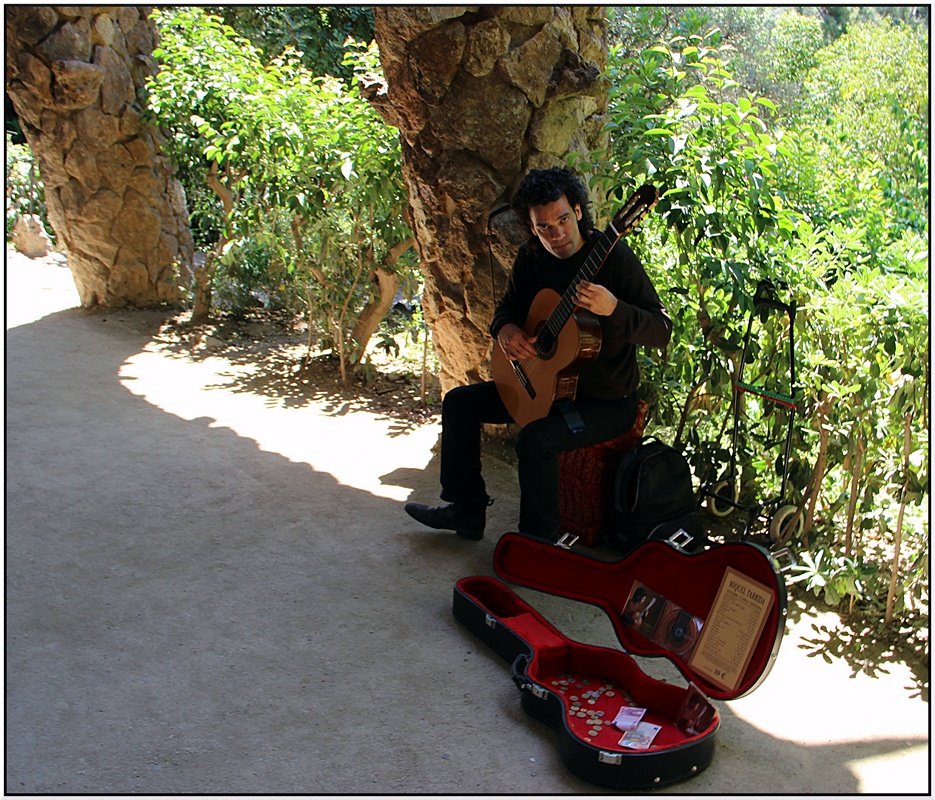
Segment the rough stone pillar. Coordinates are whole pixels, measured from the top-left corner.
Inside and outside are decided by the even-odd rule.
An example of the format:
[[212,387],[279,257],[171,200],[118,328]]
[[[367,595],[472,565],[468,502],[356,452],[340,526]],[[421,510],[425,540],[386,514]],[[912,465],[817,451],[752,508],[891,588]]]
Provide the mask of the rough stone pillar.
[[563,164],[569,152],[586,152],[606,145],[607,84],[601,76],[607,60],[606,24],[602,7],[584,6],[378,6],[374,8],[375,28],[386,84],[368,95],[385,120],[400,130],[412,221],[426,281],[424,307],[441,365],[442,389],[488,377],[491,343],[487,330],[517,247],[530,233],[518,227],[512,213],[500,214],[527,169]]
[[39,162],[49,218],[72,271],[83,306],[151,305],[180,299],[177,275],[181,265],[190,270],[193,248],[184,193],[170,165],[160,153],[161,134],[142,120],[139,93],[157,65],[151,55],[156,41],[155,25],[148,19],[150,7],[112,6],[5,6],[7,89],[33,154]]

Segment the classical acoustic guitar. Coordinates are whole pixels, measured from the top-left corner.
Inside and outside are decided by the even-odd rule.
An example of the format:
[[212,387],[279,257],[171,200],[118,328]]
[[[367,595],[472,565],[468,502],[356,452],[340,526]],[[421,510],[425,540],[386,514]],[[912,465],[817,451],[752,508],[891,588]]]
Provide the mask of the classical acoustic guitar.
[[551,289],[543,289],[534,297],[523,331],[536,338],[537,357],[515,361],[508,358],[500,346],[495,346],[492,359],[492,374],[500,395],[513,419],[522,426],[547,415],[555,401],[575,398],[579,371],[599,354],[601,343],[600,327],[596,315],[575,306],[577,287],[581,281],[592,281],[619,238],[634,229],[656,204],[659,194],[654,186],[646,184],[637,190],[618,212],[597,240],[586,260],[562,295]]

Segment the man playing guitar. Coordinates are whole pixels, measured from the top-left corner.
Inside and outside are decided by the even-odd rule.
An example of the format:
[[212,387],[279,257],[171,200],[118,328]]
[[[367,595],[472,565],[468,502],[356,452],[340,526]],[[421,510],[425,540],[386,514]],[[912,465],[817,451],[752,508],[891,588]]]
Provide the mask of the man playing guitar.
[[[544,538],[556,538],[559,526],[559,453],[605,442],[627,433],[637,419],[639,374],[635,349],[641,345],[664,348],[669,342],[673,326],[641,262],[621,238],[611,237],[593,280],[579,280],[583,264],[609,235],[595,232],[589,212],[587,191],[581,179],[565,168],[556,167],[528,172],[510,203],[520,219],[529,224],[533,237],[520,248],[509,277],[506,293],[496,308],[490,330],[506,358],[500,358],[521,376],[520,363],[531,373],[551,356],[535,345],[544,334],[530,329],[529,318],[537,297],[560,295],[579,279],[572,291],[573,305],[594,315],[599,325],[596,356],[592,353],[577,375],[573,404],[565,400],[549,407],[543,416],[524,422],[516,444],[521,495],[518,531]],[[449,505],[433,507],[408,502],[404,508],[410,516],[429,527],[454,531],[462,538],[478,540],[483,536],[489,499],[481,472],[480,440],[481,424],[514,422],[513,396],[504,379],[453,388],[445,394],[442,405],[441,496]]]

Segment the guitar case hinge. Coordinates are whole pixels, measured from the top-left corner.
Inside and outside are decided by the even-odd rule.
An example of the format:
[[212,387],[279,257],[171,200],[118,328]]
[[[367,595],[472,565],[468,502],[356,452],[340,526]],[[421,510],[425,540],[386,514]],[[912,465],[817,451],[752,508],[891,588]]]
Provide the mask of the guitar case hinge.
[[528,689],[532,695],[539,699],[543,699],[547,697],[548,691],[546,688],[536,684],[531,683],[528,685]]

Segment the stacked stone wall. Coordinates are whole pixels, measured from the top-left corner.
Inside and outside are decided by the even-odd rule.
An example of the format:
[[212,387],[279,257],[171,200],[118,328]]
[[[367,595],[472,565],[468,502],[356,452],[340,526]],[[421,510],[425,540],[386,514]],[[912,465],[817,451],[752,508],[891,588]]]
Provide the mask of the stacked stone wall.
[[372,85],[370,99],[386,120],[400,130],[413,225],[426,279],[424,306],[441,364],[443,389],[487,377],[491,342],[487,329],[517,247],[530,233],[517,225],[511,213],[499,213],[528,169],[562,165],[570,152],[586,153],[606,145],[607,85],[602,73],[606,65],[606,25],[603,7],[501,6],[375,6],[375,30],[387,83],[377,91]]
[[149,305],[180,300],[179,275],[191,271],[193,248],[184,193],[161,149],[161,132],[144,122],[142,100],[146,77],[158,68],[151,54],[156,44],[156,29],[149,17],[150,7],[114,6],[6,6],[6,45],[7,89],[32,152],[39,162],[49,219],[72,270],[83,306]]

